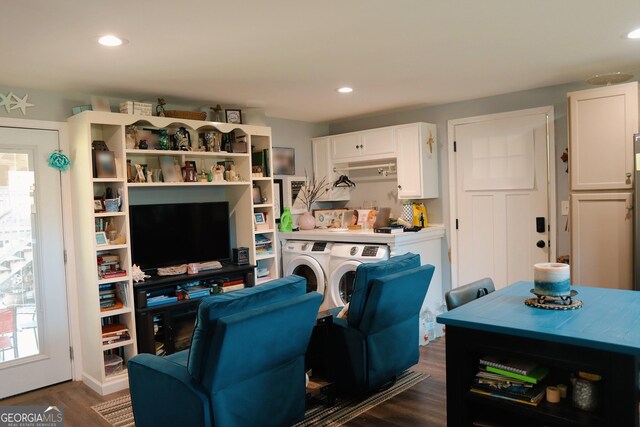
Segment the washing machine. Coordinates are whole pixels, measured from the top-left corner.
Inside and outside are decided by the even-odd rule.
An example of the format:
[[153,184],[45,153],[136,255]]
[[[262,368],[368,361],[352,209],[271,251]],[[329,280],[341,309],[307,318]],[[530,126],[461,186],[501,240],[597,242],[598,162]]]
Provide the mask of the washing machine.
[[294,274],[306,278],[307,282],[307,292],[316,291],[323,295],[323,301],[320,307],[320,311],[335,307],[330,305],[326,293],[329,270],[330,257],[333,245],[331,242],[311,241],[296,241],[290,240],[285,242],[282,248],[282,259],[284,276]]
[[329,300],[328,304],[334,307],[339,307],[344,306],[350,301],[353,290],[356,269],[361,264],[378,262],[389,258],[389,249],[387,245],[382,245],[355,243],[335,243],[332,248],[329,266],[330,273],[328,283],[327,296]]

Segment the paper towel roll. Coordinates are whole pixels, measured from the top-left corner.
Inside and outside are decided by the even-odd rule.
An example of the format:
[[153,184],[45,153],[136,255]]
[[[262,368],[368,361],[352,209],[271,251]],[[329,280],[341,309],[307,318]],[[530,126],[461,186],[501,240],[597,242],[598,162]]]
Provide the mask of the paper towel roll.
[[568,264],[560,263],[539,263],[534,265],[534,291],[537,295],[552,296],[565,296],[570,294],[570,268]]

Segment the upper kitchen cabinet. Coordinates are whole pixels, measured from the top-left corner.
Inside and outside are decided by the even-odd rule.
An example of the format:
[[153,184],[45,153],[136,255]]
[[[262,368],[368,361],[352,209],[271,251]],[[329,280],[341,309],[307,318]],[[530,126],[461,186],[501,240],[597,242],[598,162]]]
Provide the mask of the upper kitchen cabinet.
[[633,176],[633,135],[638,132],[638,82],[628,83],[568,93],[570,123],[570,174],[571,190],[600,190],[631,189]]
[[330,137],[331,149],[331,156],[335,162],[357,162],[384,159],[396,156],[396,148],[393,136],[393,128],[389,127],[333,136]]
[[321,201],[345,201],[350,199],[349,192],[350,188],[346,187],[334,187],[333,184],[338,178],[340,174],[333,171],[333,163],[331,160],[331,144],[330,137],[312,138],[312,144],[313,166],[314,176],[318,182],[324,178],[330,185],[319,199]]
[[436,137],[436,125],[425,123],[412,124],[394,127],[397,153],[397,175],[398,199],[416,199],[435,198],[439,197],[439,186],[438,159]]

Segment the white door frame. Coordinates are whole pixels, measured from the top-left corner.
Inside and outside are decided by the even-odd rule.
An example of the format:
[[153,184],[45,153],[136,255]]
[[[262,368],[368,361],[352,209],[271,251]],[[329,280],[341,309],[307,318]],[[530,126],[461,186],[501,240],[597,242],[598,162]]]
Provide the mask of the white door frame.
[[[75,254],[74,245],[71,188],[71,179],[69,171],[61,173],[62,214],[64,247],[67,261],[65,265],[68,317],[70,345],[75,350],[71,361],[72,367],[72,376],[74,380],[80,380],[82,370],[81,349],[79,313],[77,298],[77,284],[75,270]],[[0,117],[0,127],[6,127],[58,131],[59,146],[63,153],[70,154],[70,147],[68,131],[68,126],[66,122],[60,122],[10,118]]]
[[450,252],[451,270],[451,288],[458,288],[458,266],[457,251],[458,247],[457,234],[455,227],[456,218],[458,218],[457,195],[457,163],[454,151],[455,127],[461,125],[481,122],[485,121],[544,114],[546,115],[547,138],[547,180],[549,213],[548,211],[549,238],[552,243],[549,246],[551,262],[555,262],[557,245],[556,214],[556,184],[555,161],[554,118],[554,106],[548,106],[535,108],[456,119],[448,121],[448,157],[450,212],[450,222],[451,248]]

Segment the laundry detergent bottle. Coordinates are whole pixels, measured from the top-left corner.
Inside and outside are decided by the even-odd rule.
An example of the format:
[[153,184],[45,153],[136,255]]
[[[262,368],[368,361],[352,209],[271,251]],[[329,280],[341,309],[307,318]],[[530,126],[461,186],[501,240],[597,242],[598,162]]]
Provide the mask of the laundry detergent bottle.
[[291,232],[292,230],[292,225],[293,221],[292,216],[290,210],[290,208],[284,208],[284,211],[281,216],[280,221],[280,225],[279,230],[282,232]]

